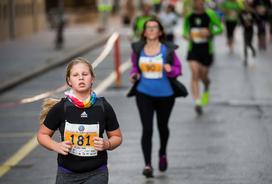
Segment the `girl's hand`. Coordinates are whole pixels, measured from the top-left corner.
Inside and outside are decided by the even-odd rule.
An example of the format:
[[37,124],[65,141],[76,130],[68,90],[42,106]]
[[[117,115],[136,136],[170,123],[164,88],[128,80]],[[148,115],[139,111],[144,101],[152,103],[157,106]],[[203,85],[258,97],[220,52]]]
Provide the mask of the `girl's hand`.
[[129,77],[129,79],[131,83],[135,83],[136,81],[140,79],[140,74],[136,73],[132,75]]
[[64,155],[68,155],[68,152],[71,150],[72,146],[72,142],[70,141],[65,141],[57,143],[54,149],[54,151],[60,154]]
[[172,68],[170,64],[165,64],[164,66],[164,70],[167,72],[171,72],[172,70]]
[[104,138],[96,137],[95,137],[93,138],[94,142],[94,147],[97,151],[101,151],[109,149],[110,146],[108,141],[103,139]]

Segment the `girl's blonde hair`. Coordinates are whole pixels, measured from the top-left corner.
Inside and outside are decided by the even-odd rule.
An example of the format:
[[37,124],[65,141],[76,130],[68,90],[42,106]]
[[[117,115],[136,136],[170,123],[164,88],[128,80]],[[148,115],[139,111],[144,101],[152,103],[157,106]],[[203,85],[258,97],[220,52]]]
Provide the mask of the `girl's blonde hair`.
[[[66,71],[66,82],[69,86],[68,80],[70,76],[71,70],[74,65],[79,63],[83,63],[87,65],[91,74],[92,77],[95,78],[95,75],[94,70],[92,66],[87,59],[81,58],[76,58],[72,60],[71,60],[67,66]],[[42,111],[41,109],[39,120],[40,124],[43,124],[46,117],[46,116],[51,108],[61,100],[59,99],[49,98],[45,98],[42,105]]]
[[44,99],[42,106],[42,111],[41,109],[39,120],[40,124],[43,124],[46,117],[46,116],[51,108],[61,100],[57,99],[51,98],[48,98]]

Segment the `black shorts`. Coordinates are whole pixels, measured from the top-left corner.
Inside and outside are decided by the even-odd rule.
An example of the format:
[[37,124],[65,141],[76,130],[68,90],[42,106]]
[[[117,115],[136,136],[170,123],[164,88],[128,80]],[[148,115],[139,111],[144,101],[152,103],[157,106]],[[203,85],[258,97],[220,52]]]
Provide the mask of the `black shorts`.
[[225,22],[226,26],[226,30],[227,36],[228,39],[232,39],[234,35],[234,31],[237,25],[237,22],[235,21],[227,21]]
[[209,49],[208,45],[193,45],[191,50],[189,51],[187,55],[187,59],[189,62],[193,60],[196,61],[201,64],[207,67],[211,66],[213,62],[213,54],[209,53]]

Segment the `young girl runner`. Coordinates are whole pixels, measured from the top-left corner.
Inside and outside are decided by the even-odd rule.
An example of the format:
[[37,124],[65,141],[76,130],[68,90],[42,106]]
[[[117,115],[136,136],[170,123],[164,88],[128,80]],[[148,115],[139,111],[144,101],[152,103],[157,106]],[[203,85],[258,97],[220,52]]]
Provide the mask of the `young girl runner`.
[[[109,103],[102,97],[98,98],[92,89],[92,85],[95,79],[94,71],[91,65],[88,61],[82,58],[78,58],[71,61],[68,65],[66,75],[66,82],[72,89],[64,93],[66,97],[57,102],[55,101],[47,101],[41,114],[41,125],[37,135],[38,142],[47,149],[58,153],[58,168],[56,180],[56,184],[75,184],[83,183],[108,184],[107,154],[107,150],[112,150],[119,146],[122,141],[122,137],[118,122],[114,111]],[[52,139],[53,134],[58,129],[62,137],[59,142]],[[106,131],[107,139],[102,136]]]

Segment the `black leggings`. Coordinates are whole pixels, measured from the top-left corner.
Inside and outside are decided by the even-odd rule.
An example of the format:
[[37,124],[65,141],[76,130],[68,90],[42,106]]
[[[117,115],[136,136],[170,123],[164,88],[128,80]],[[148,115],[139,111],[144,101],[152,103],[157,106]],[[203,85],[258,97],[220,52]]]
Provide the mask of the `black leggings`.
[[143,128],[141,142],[143,152],[146,166],[147,165],[151,165],[152,142],[153,128],[153,119],[154,113],[156,110],[156,114],[158,127],[160,139],[160,146],[159,155],[165,155],[166,153],[166,149],[169,136],[169,132],[168,123],[171,112],[174,105],[175,99],[173,96],[169,97],[152,97],[141,93],[137,93],[136,96],[136,101],[141,121]]
[[262,19],[260,19],[259,21],[258,19],[257,26],[257,32],[258,36],[264,36],[265,38],[266,34],[266,21]]
[[255,58],[256,52],[252,44],[253,35],[253,33],[254,35],[253,28],[249,29],[251,28],[243,28],[245,29],[244,32],[244,52],[245,60],[247,60],[248,56],[247,48],[250,48],[252,52],[252,54]]

